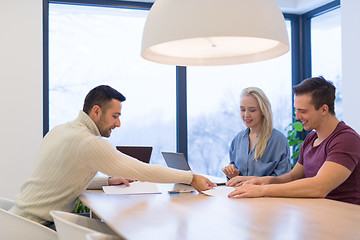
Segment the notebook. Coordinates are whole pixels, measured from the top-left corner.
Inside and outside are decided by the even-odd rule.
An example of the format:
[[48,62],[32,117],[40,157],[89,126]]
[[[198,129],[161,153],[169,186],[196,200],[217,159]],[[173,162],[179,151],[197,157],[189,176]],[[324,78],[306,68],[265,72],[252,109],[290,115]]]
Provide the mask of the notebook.
[[116,146],[117,150],[118,150],[124,154],[128,155],[137,159],[145,163],[149,163],[150,161],[152,151],[152,147],[146,146]]
[[[191,169],[183,153],[167,152],[162,152],[163,157],[168,167],[173,168],[180,170],[191,170]],[[209,180],[217,184],[223,185],[226,181],[226,179],[224,178],[216,177],[202,174],[198,174],[207,177]]]

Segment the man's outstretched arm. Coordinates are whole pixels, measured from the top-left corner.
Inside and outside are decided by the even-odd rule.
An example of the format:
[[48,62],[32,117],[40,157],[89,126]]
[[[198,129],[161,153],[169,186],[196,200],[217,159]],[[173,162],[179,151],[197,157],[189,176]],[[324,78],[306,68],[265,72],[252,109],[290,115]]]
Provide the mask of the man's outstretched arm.
[[[323,198],[342,183],[350,176],[351,172],[350,170],[340,164],[328,161],[322,166],[315,177],[308,178],[304,178],[284,183],[277,184],[276,181],[272,181],[273,184],[255,185],[260,183],[253,182],[256,184],[244,184],[238,187],[232,192],[228,196],[237,198],[248,197],[261,197],[265,196],[280,197],[308,197]],[[281,176],[276,179],[281,181]]]

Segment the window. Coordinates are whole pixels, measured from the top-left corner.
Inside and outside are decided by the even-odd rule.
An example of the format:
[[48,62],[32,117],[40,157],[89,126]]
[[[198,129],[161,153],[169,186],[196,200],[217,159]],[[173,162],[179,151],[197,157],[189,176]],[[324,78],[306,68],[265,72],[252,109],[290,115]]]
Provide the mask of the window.
[[151,163],[164,164],[160,151],[176,151],[175,122],[176,111],[175,87],[176,67],[152,63],[141,58],[140,54],[142,31],[148,12],[144,10],[133,10],[120,8],[93,7],[81,5],[49,4],[49,107],[50,129],[55,126],[75,119],[81,109],[86,94],[95,86],[104,84],[112,86],[123,94],[127,99],[123,105],[121,120],[122,126],[113,132],[109,140],[114,145],[139,145],[154,146]]
[[[216,67],[188,67],[188,136],[189,154],[188,158],[191,168],[196,172],[217,176],[223,176],[221,169],[229,164],[229,159],[228,152],[232,140],[239,131],[246,129],[240,117],[240,93],[244,88],[253,86],[261,88],[265,93],[272,104],[273,120],[274,127],[285,134],[284,130],[288,124],[292,122],[292,108],[291,104],[292,100],[291,77],[291,50],[284,55],[270,60],[254,63]],[[286,21],[289,35],[291,33],[290,22]]]
[[[176,142],[176,95],[176,67],[149,62],[141,58],[140,51],[143,27],[148,13],[144,8],[121,8],[92,6],[77,4],[65,4],[53,0],[49,5],[49,123],[50,129],[57,125],[75,119],[82,106],[86,93],[95,86],[103,84],[110,85],[124,94],[127,98],[123,105],[121,120],[122,124],[121,128],[115,130],[109,140],[113,145],[148,145],[154,147],[151,163],[165,165],[160,151],[175,151],[180,144]],[[290,52],[280,57],[262,62],[220,67],[186,67],[187,77],[186,90],[181,89],[180,97],[187,95],[187,121],[188,128],[187,137],[181,138],[181,146],[188,146],[189,152],[188,159],[194,172],[223,176],[220,169],[229,163],[228,150],[232,139],[237,133],[245,128],[240,118],[239,103],[241,90],[249,86],[257,86],[264,90],[272,105],[274,128],[285,133],[284,129],[292,120],[292,84],[303,76],[306,69],[300,55],[304,49],[309,49],[300,38],[308,33],[300,34],[300,26],[305,25],[302,16],[287,14],[291,21],[286,21],[289,34],[292,32],[294,47]],[[340,32],[339,9],[312,18],[311,26],[312,62],[313,76],[321,75],[334,81],[338,89],[336,112],[341,115],[341,84],[339,80],[341,75]],[[106,4],[123,4],[117,1],[107,1]],[[310,60],[310,54],[305,54],[306,61]],[[185,82],[185,78],[181,77],[181,82]]]
[[322,76],[326,79],[332,81],[336,87],[336,92],[335,111],[338,118],[342,121],[342,99],[341,90],[342,86],[341,81],[341,35],[341,21],[340,8],[334,10],[315,17],[311,19],[311,38],[312,60],[312,76]]

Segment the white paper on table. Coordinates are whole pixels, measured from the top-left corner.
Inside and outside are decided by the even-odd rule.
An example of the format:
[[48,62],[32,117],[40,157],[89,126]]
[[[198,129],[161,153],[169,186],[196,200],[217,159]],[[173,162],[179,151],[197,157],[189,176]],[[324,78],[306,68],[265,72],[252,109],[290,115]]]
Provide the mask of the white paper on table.
[[158,194],[162,193],[158,190],[156,183],[142,182],[137,181],[130,183],[130,185],[128,188],[126,185],[108,186],[103,186],[103,191],[107,194],[128,194],[126,195],[135,194]]
[[210,196],[221,197],[228,197],[228,194],[235,190],[235,188],[234,187],[224,186],[217,186],[219,187],[215,187],[209,190],[203,191],[201,192],[203,193]]

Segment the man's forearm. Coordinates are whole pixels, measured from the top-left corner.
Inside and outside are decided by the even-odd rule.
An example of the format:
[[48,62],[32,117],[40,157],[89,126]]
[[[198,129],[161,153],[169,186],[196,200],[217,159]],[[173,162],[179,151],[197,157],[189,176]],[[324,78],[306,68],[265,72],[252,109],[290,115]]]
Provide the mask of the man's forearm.
[[[326,189],[322,187],[323,185],[319,183],[318,184],[314,178],[305,178],[297,180],[281,184],[276,184],[263,185],[264,189],[264,195],[274,197],[312,197],[321,198],[325,197],[328,193]],[[286,178],[280,179],[281,181],[287,180]]]
[[350,176],[351,172],[350,170],[340,164],[328,161],[322,166],[317,175],[313,177],[305,178],[300,174],[296,174],[290,175],[297,171],[291,171],[286,178],[285,174],[283,179],[280,177],[276,180],[288,180],[292,178],[296,178],[293,181],[281,184],[264,185],[264,192],[266,196],[272,196],[295,197],[324,197],[341,184]]
[[285,174],[280,176],[271,176],[270,179],[270,184],[279,184],[286,183],[296,180],[290,173]]
[[351,171],[342,165],[328,161],[323,165],[316,176],[305,178],[302,169],[302,165],[299,165],[293,169],[290,173],[277,177],[271,177],[256,178],[249,184],[245,184],[237,188],[229,194],[229,197],[234,197],[238,198],[247,197],[261,197],[265,196],[278,197],[302,197],[321,198],[325,197],[334,189],[344,182],[350,175]]
[[304,174],[303,167],[301,164],[296,164],[294,168],[288,173],[284,174],[280,176],[275,176],[270,179],[270,183],[273,184],[278,184],[291,182],[296,180],[304,178]]

